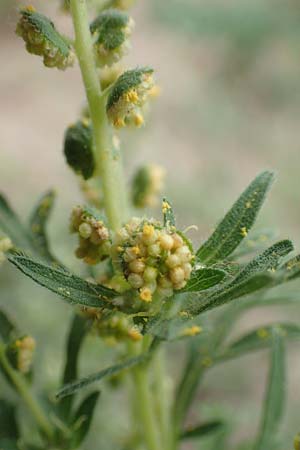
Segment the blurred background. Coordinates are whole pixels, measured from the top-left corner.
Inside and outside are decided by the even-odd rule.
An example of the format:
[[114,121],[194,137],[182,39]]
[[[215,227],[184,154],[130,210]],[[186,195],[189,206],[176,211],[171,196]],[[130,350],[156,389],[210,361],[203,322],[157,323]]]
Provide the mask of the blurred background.
[[[157,80],[162,90],[161,96],[153,103],[145,128],[120,133],[128,178],[140,163],[153,162],[163,165],[167,170],[166,194],[175,207],[179,222],[183,227],[195,223],[199,229],[190,236],[198,242],[204,239],[250,180],[263,169],[274,169],[278,174],[276,184],[259,220],[260,224],[278,228],[281,237],[290,237],[299,248],[300,197],[299,180],[300,158],[299,126],[300,106],[300,0],[140,0],[132,12],[136,25],[132,41],[132,51],[126,59],[127,66],[150,65],[155,69]],[[42,192],[53,186],[57,190],[58,198],[49,228],[53,251],[76,271],[79,267],[73,255],[75,241],[67,232],[69,215],[72,206],[83,201],[75,177],[65,164],[61,148],[65,127],[75,121],[83,103],[84,95],[78,67],[64,72],[44,68],[40,58],[26,53],[23,42],[14,33],[18,8],[24,2],[0,0],[0,47],[1,59],[0,82],[0,115],[1,119],[0,148],[0,190],[5,194],[25,221],[31,208]],[[34,285],[6,264],[0,271],[0,304],[38,340],[36,388],[42,388],[44,378],[49,389],[56,388],[62,363],[63,345],[67,330],[65,326],[71,315],[71,309],[52,294]],[[259,420],[267,366],[267,353],[259,353],[238,361],[230,362],[210,371],[199,394],[193,413],[197,418],[201,404],[208,415],[218,411],[229,418],[238,410],[233,419],[233,442],[235,446],[254,435]],[[106,411],[100,410],[89,439],[84,448],[118,449],[118,437],[129,426],[123,418],[115,415],[115,406],[120,401],[118,394],[104,391],[102,401]],[[292,438],[299,428],[300,375],[299,352],[296,345],[290,346],[287,414],[283,430],[287,449],[291,447]],[[299,317],[299,308],[285,307],[251,312],[238,326],[244,330],[276,318]],[[96,338],[90,337],[85,344],[86,355],[82,365],[82,374],[103,366],[111,350],[103,348]],[[33,5],[52,17],[61,31],[71,32],[70,18],[59,10],[59,0],[37,1]],[[112,431],[115,441],[107,443],[107,437]],[[0,379],[0,390],[6,387]],[[100,426],[105,415],[105,425]]]

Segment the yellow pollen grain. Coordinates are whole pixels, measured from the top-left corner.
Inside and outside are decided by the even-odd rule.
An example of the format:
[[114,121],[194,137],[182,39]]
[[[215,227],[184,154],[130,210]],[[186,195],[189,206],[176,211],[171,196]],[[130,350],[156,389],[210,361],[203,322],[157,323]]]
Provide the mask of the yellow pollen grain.
[[140,299],[145,302],[147,302],[147,303],[152,301],[152,294],[150,289],[146,287],[147,288],[142,288],[140,294]]
[[144,123],[144,119],[142,115],[140,114],[136,114],[134,117],[134,122],[135,126],[139,127],[143,125]]
[[183,336],[194,336],[202,332],[202,328],[200,326],[194,325],[190,327],[184,329],[182,333]]
[[246,227],[242,227],[240,231],[241,231],[242,236],[245,237],[248,235],[248,232]]
[[123,118],[118,117],[118,118],[115,119],[113,123],[116,128],[121,128],[125,126],[125,123]]
[[28,5],[25,9],[27,10],[25,11],[32,12],[36,12],[36,8],[32,5]]
[[137,329],[133,328],[128,331],[128,336],[134,341],[140,341],[143,337],[141,333]]
[[268,332],[265,328],[262,328],[258,330],[257,333],[258,337],[262,339],[265,339],[269,337],[269,333]]
[[249,201],[247,202],[246,203],[246,208],[248,209],[252,207],[252,205],[250,201]]
[[148,237],[152,236],[154,233],[154,229],[153,225],[151,225],[145,224],[143,227],[143,234]]
[[172,208],[171,207],[170,205],[167,201],[163,201],[162,204],[162,211],[164,214],[167,213],[168,210]]
[[134,246],[133,248],[132,246],[132,251],[135,255],[139,255],[140,253],[140,248],[138,246]]
[[137,92],[133,90],[129,91],[129,92],[125,94],[125,98],[127,102],[133,103],[137,103],[139,99]]
[[208,357],[203,358],[201,362],[203,367],[207,367],[207,368],[212,366],[213,362],[211,357],[207,356]]

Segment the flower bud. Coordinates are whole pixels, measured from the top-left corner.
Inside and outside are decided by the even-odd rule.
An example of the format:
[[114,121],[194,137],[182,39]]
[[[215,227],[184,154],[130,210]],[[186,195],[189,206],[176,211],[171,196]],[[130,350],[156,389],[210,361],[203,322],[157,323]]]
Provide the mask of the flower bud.
[[17,25],[16,32],[18,35],[22,37],[26,44],[26,48],[28,52],[37,55],[42,56],[45,67],[56,67],[61,70],[64,70],[68,67],[73,65],[76,56],[70,46],[63,37],[56,29],[53,22],[51,21],[45,16],[37,12],[32,6],[28,6],[28,7],[20,11],[21,17]]
[[109,121],[117,128],[120,128],[131,124],[138,126],[142,124],[142,108],[146,102],[149,95],[149,92],[153,86],[153,70],[149,68],[138,68],[124,72],[117,80],[112,88],[108,98],[106,109]]
[[117,240],[113,244],[113,248],[117,249],[114,263],[117,269],[121,271],[132,288],[138,290],[140,299],[144,302],[151,302],[153,296],[170,297],[174,291],[183,288],[190,277],[192,268],[193,256],[192,252],[189,247],[189,243],[186,238],[182,237],[175,233],[173,228],[163,227],[160,223],[153,220],[135,220],[133,224],[130,222],[121,229],[117,234]]
[[32,365],[34,351],[36,346],[35,341],[31,336],[25,336],[18,339],[8,346],[7,353],[9,359],[14,368],[24,374],[29,373]]
[[105,259],[110,253],[111,246],[109,232],[102,219],[98,216],[97,211],[90,208],[83,208],[79,206],[73,209],[71,217],[70,231],[73,233],[78,233],[79,239],[79,246],[76,250],[75,254],[79,259],[83,259],[87,264],[94,265]]
[[129,17],[127,13],[119,11],[116,9],[111,9],[101,13],[92,23],[90,27],[91,32],[95,40],[94,47],[97,62],[100,67],[105,66],[110,66],[120,60],[129,50],[129,44],[128,40],[131,35],[134,24],[133,20]]
[[11,239],[7,237],[1,237],[0,240],[0,264],[5,261],[6,257],[5,258],[5,253],[9,251],[13,246]]
[[163,187],[165,174],[165,170],[161,167],[157,165],[148,165],[138,169],[133,179],[132,186],[132,201],[135,207],[140,208],[151,207],[156,205],[158,201],[158,197]]
[[88,121],[85,120],[79,121],[75,124],[69,127],[66,131],[64,141],[64,153],[68,164],[75,172],[80,174],[86,180],[92,177],[95,169],[95,163],[92,148],[92,132],[91,127]]
[[142,340],[142,335],[138,327],[134,325],[133,321],[126,314],[119,312],[113,312],[115,313],[110,313],[99,318],[96,322],[95,326],[97,331],[101,337],[111,340],[113,339],[115,343],[128,339],[135,341]]

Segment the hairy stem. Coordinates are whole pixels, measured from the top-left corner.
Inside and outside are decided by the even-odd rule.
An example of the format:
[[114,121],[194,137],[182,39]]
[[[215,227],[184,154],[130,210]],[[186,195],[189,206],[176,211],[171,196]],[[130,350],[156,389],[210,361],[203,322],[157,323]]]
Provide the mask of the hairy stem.
[[0,363],[9,378],[14,385],[16,389],[30,411],[37,423],[40,428],[44,433],[51,441],[54,435],[54,431],[52,425],[49,421],[46,415],[42,409],[39,404],[30,391],[27,383],[23,376],[11,366],[5,354],[5,347],[1,345],[0,350]]
[[106,96],[102,95],[99,78],[95,61],[91,34],[90,32],[86,0],[71,0],[70,3],[75,33],[75,47],[80,67],[89,107],[93,129],[94,147],[94,155],[96,163],[96,175],[100,176],[104,195],[104,203],[105,211],[111,228],[114,232],[119,229],[122,223],[127,217],[126,194],[120,152],[116,145],[113,145],[112,132],[107,120],[105,105],[105,100]]

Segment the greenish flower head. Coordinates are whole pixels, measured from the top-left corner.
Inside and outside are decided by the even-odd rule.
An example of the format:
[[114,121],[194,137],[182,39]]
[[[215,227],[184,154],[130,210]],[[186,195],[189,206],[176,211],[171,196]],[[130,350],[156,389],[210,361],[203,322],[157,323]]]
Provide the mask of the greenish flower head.
[[153,75],[153,69],[146,67],[126,71],[118,78],[111,90],[107,103],[107,114],[110,121],[117,129],[131,124],[137,126],[141,126],[144,122],[142,112],[142,108],[145,104],[154,86]]
[[68,164],[75,172],[80,174],[86,180],[92,177],[95,169],[95,163],[92,148],[92,131],[89,119],[84,119],[71,126],[66,130],[64,141],[64,153]]
[[115,9],[111,9],[103,12],[94,20],[90,26],[90,29],[95,39],[94,48],[97,62],[100,67],[105,66],[110,66],[121,59],[128,51],[130,47],[128,39],[131,35],[134,24],[133,21],[127,13],[119,11]]
[[63,70],[73,65],[75,58],[74,53],[70,46],[63,37],[56,29],[53,22],[51,21],[45,16],[37,12],[33,7],[30,6],[20,11],[21,16],[17,24],[16,33],[23,38],[26,44],[26,48],[28,52],[37,55],[42,56],[45,67],[55,67],[61,70]]
[[5,258],[5,253],[9,251],[13,246],[11,239],[5,236],[4,237],[0,237],[0,264],[5,261],[6,257]]
[[138,341],[142,340],[142,335],[139,329],[133,322],[132,318],[128,317],[128,315],[121,312],[103,312],[94,322],[94,328],[99,335],[105,339],[110,343],[116,343],[127,340]]
[[7,349],[7,355],[14,368],[20,372],[27,375],[30,371],[32,366],[33,358],[34,353],[36,346],[35,340],[30,336],[26,335],[16,340],[9,345]]
[[134,218],[116,234],[113,250],[119,271],[122,271],[126,279],[132,288],[138,290],[140,299],[145,302],[151,302],[154,295],[164,298],[172,296],[174,291],[181,289],[185,286],[192,272],[193,254],[191,245],[185,236],[180,233],[173,227],[164,227],[158,222],[153,220],[145,220],[138,218]]
[[132,186],[132,201],[135,207],[139,208],[152,207],[157,205],[158,201],[159,195],[163,188],[165,175],[165,169],[158,165],[153,164],[149,164],[138,169],[133,179]]
[[78,206],[73,209],[71,217],[70,230],[73,233],[77,233],[79,237],[79,245],[76,251],[76,256],[87,264],[94,265],[107,258],[110,253],[111,246],[109,232],[103,221],[99,216],[96,210],[92,208]]

